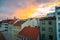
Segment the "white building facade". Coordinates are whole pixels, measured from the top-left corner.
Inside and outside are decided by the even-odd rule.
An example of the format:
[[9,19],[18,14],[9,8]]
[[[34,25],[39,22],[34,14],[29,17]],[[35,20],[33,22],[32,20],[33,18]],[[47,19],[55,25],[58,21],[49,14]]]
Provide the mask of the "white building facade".
[[34,26],[39,26],[39,21],[40,23],[39,18],[33,18],[28,20],[20,26],[23,27],[20,29],[22,29],[27,26],[36,27]]

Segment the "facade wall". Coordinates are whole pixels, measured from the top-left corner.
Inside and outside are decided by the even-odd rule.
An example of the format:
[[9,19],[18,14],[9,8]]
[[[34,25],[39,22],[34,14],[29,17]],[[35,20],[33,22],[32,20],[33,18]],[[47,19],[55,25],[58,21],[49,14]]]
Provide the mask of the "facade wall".
[[31,19],[33,20],[28,20],[20,26],[23,27],[20,29],[22,29],[27,26],[32,26],[30,27],[38,26],[38,22],[39,24],[38,19]]
[[0,31],[4,31],[5,29],[5,25],[2,25],[1,23],[0,27]]
[[[1,29],[3,30],[1,30],[3,34],[6,38],[6,40],[17,40],[18,39],[17,34],[20,32],[21,26],[15,26],[12,24],[8,24],[8,22],[6,26],[5,24],[7,23],[3,23],[1,26],[2,28]],[[6,30],[8,31],[5,31]]]
[[[53,40],[56,40],[56,20],[41,20],[40,23],[40,30],[41,40],[49,40],[49,35],[53,37]],[[49,21],[53,22],[52,23],[50,26]]]
[[15,40],[18,40],[17,34],[18,36],[18,34],[21,30],[21,26],[14,26],[14,28],[13,35]]
[[60,40],[60,6],[56,6],[55,11],[56,16],[55,14],[56,17],[56,23],[57,35],[57,40]]
[[1,30],[6,39],[7,40],[14,40],[13,35],[13,30],[14,26],[10,24],[6,23],[2,23],[1,26],[3,28],[0,28],[4,30]]

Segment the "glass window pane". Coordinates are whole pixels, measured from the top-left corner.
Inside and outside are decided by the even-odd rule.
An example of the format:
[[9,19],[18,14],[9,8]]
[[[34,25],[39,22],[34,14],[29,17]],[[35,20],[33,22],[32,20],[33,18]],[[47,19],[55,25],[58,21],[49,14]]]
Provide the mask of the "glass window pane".
[[58,23],[58,30],[60,33],[60,23]]
[[42,40],[45,40],[45,34],[42,34]]
[[45,31],[45,27],[42,27],[42,31]]
[[53,32],[53,28],[51,27],[49,27],[49,32]]
[[60,11],[56,13],[58,14],[56,15],[60,15]]
[[60,17],[58,17],[58,20],[60,20]]
[[50,24],[48,25],[52,25],[52,21],[47,22]]
[[60,35],[59,33],[59,37],[60,39]]

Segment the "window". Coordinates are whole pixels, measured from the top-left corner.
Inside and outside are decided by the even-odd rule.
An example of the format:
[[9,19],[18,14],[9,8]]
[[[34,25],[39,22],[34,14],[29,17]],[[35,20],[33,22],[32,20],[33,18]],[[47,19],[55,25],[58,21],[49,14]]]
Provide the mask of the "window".
[[9,27],[4,27],[7,28]]
[[5,26],[8,26],[8,24],[5,24]]
[[53,32],[53,28],[51,27],[49,27],[49,32]]
[[46,23],[41,23],[44,24]]
[[42,27],[42,31],[45,31],[45,27]]
[[42,40],[45,40],[45,34],[42,34]]
[[60,23],[57,24],[60,26]]
[[60,23],[58,23],[58,30],[60,33]]
[[2,24],[1,23],[0,21],[0,28]]
[[45,21],[42,21],[42,24],[45,24]]
[[56,15],[60,15],[60,11],[56,13],[58,14]]
[[6,28],[5,31],[8,31]]
[[59,33],[59,37],[60,39],[60,35]]
[[60,32],[60,29],[57,30]]
[[58,20],[60,20],[60,17],[58,17]]
[[51,35],[49,35],[49,40],[53,40],[53,36]]
[[0,26],[1,28],[1,23]]
[[52,21],[47,22],[50,24],[48,25],[52,25]]

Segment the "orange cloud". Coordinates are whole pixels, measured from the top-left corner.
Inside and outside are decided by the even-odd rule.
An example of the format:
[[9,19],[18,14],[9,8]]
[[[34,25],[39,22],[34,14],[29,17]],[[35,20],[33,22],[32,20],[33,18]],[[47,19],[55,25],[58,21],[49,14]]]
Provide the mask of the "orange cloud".
[[47,6],[47,7],[55,5],[56,7],[56,5],[60,5],[60,2],[55,2],[53,3],[49,3]]
[[[17,8],[13,15],[14,16],[21,19],[26,19],[30,17],[33,13],[34,12],[36,11],[37,7],[36,5],[32,6],[33,5],[30,5],[25,8]],[[55,5],[60,5],[60,2],[56,2],[52,3],[49,3],[46,5],[44,7],[49,7]],[[43,8],[43,7],[42,7],[42,8]]]
[[29,18],[29,17],[36,9],[36,7],[35,6],[31,6],[23,9],[18,9],[14,12],[13,16],[17,16],[16,17],[21,19],[25,19]]

